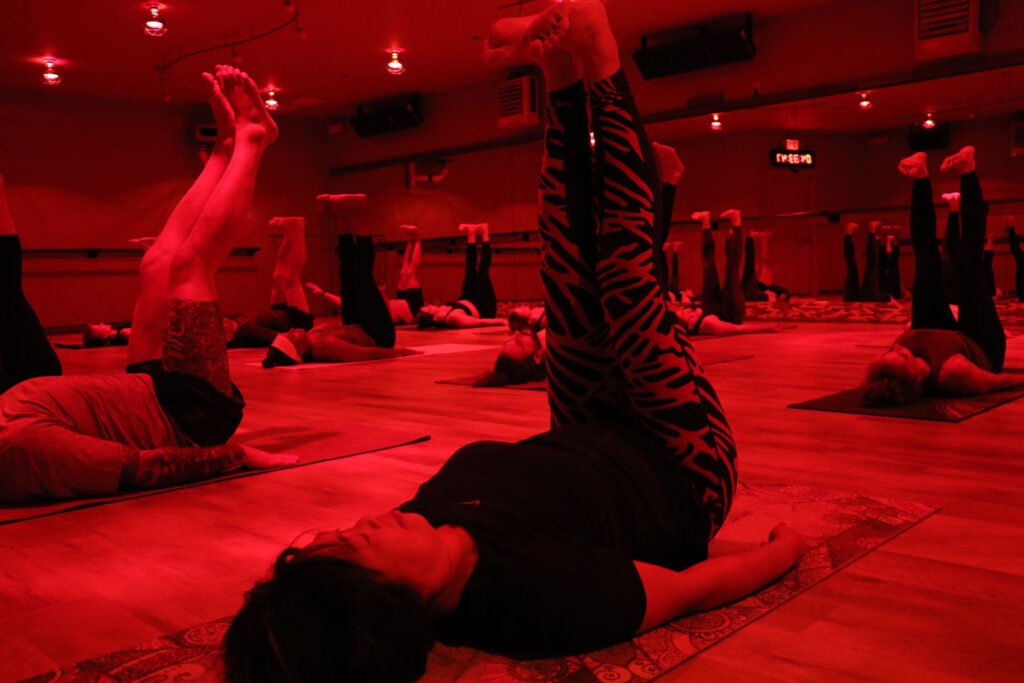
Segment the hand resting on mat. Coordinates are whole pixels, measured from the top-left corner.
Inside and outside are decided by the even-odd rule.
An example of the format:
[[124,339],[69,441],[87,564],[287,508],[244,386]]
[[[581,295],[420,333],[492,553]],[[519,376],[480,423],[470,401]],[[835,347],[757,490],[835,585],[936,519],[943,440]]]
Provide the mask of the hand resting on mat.
[[278,467],[289,466],[297,464],[300,459],[298,455],[279,453],[271,453],[249,446],[243,445],[241,447],[244,453],[244,457],[242,462],[243,466],[252,469],[268,469]]

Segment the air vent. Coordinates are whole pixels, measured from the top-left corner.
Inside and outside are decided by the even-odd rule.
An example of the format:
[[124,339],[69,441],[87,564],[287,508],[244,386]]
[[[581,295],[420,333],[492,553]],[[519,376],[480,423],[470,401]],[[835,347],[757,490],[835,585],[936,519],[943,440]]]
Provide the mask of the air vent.
[[981,0],[918,0],[916,22],[915,58],[921,61],[954,57],[980,51],[982,47],[982,36],[979,25],[979,16]]
[[971,0],[919,0],[918,16],[918,40],[930,39],[969,31]]
[[535,76],[525,76],[504,81],[498,84],[498,123],[500,127],[519,126],[530,126],[539,124],[536,80]]

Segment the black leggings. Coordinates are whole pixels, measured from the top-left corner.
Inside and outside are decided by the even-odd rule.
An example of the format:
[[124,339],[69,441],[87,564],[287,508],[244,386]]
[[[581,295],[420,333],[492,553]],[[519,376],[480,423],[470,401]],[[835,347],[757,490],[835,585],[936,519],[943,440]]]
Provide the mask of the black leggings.
[[1009,243],[1009,247],[1016,263],[1016,296],[1019,301],[1024,301],[1024,252],[1020,247],[1014,227],[1007,228],[1007,235]]
[[865,250],[865,269],[863,279],[858,285],[858,272],[852,235],[846,234],[844,238],[844,257],[847,269],[847,277],[844,286],[844,301],[852,302],[877,301],[889,301],[888,294],[879,292],[878,247],[878,242],[876,237],[873,233],[869,233]]
[[887,250],[886,244],[881,241],[878,242],[878,261],[879,265],[878,274],[878,290],[882,300],[887,298],[900,299],[902,295],[902,288],[899,267],[900,247],[897,240],[893,239],[891,245],[891,251]]
[[986,213],[980,185],[976,172],[961,175],[961,209],[960,213],[961,233],[956,257],[959,282],[959,318],[954,318],[943,288],[942,265],[936,233],[936,218],[930,181],[926,178],[914,180],[910,221],[916,268],[913,290],[911,329],[937,329],[958,330],[976,342],[991,360],[994,372],[999,372],[1004,363],[1006,340],[988,285],[983,255],[986,229]]
[[481,318],[494,318],[497,312],[496,303],[496,298],[489,273],[491,262],[491,251],[489,242],[483,242],[478,266],[476,243],[467,244],[465,264],[465,273],[459,298],[471,301],[477,309]]
[[719,281],[715,253],[715,242],[710,230],[702,230],[702,244],[703,282],[701,306],[706,313],[716,315],[723,321],[741,325],[745,318],[745,293],[741,279],[740,262],[743,257],[743,246],[738,239],[728,239],[726,243],[726,262],[724,290]]
[[61,364],[48,340],[34,311],[24,295],[22,287],[22,250],[18,235],[2,235],[0,239],[0,394],[21,381],[37,376],[62,374]]
[[378,347],[393,348],[395,343],[395,328],[386,302],[373,278],[373,268],[375,260],[375,252],[372,237],[343,234],[338,236],[338,250],[340,267],[342,323],[347,324],[358,324],[373,340]]

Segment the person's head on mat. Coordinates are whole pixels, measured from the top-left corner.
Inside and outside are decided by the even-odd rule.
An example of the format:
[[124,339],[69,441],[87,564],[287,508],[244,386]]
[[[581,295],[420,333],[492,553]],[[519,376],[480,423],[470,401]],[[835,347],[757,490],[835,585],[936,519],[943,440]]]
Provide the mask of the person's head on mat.
[[864,383],[864,401],[876,405],[903,405],[919,401],[924,393],[926,381],[930,373],[930,367],[926,361],[913,355],[909,349],[898,344],[894,344],[889,351],[882,354],[869,366]]
[[285,333],[281,333],[276,336],[268,350],[267,354],[262,363],[264,368],[271,368],[284,365],[295,365],[312,360],[312,345],[305,330],[298,328],[294,328]]
[[82,341],[85,347],[95,347],[113,345],[127,344],[130,337],[131,332],[130,328],[125,328],[118,330],[108,323],[103,322],[87,324],[83,334]]
[[309,546],[287,548],[275,561],[270,579],[259,583],[246,595],[245,604],[225,634],[224,646],[228,682],[342,680],[375,681],[414,681],[425,673],[427,656],[434,643],[433,620],[444,613],[456,567],[452,560],[452,544],[457,542],[453,527],[433,527],[423,516],[393,511],[374,517],[366,517],[348,529],[321,532]]
[[546,352],[543,336],[530,328],[514,331],[512,336],[502,347],[497,358],[492,372],[475,383],[476,386],[503,386],[511,384],[521,384],[545,379],[545,360]]

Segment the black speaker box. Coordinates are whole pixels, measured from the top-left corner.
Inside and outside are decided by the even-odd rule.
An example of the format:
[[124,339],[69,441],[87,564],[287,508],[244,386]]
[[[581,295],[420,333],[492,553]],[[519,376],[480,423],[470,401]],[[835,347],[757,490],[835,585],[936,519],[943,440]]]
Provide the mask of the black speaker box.
[[932,129],[925,128],[920,124],[912,124],[909,129],[907,137],[908,143],[912,152],[947,149],[949,145],[950,126],[948,122],[937,123]]
[[349,121],[359,137],[363,138],[415,127],[421,124],[423,120],[420,111],[420,100],[419,93],[414,93],[398,98],[394,98],[377,103],[357,107],[357,113]]
[[752,60],[757,53],[753,40],[752,14],[745,13],[722,18],[701,26],[683,28],[654,44],[654,39],[646,36],[641,38],[641,48],[634,52],[633,58],[645,80],[675,75],[722,65]]

